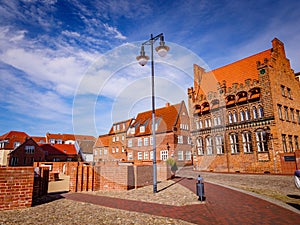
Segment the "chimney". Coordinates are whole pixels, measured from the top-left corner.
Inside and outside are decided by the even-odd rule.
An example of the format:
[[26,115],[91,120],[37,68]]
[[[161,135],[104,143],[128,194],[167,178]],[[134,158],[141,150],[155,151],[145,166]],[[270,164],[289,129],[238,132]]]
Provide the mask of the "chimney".
[[165,105],[165,107],[169,107],[170,105],[170,103],[168,101]]

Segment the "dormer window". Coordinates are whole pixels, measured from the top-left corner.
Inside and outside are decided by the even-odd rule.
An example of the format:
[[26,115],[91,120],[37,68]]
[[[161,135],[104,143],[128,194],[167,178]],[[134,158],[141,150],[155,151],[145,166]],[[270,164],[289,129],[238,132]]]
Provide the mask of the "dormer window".
[[143,133],[145,132],[145,127],[146,126],[142,125],[140,127],[140,132]]
[[133,134],[135,134],[135,127],[131,127],[130,129],[130,133]]

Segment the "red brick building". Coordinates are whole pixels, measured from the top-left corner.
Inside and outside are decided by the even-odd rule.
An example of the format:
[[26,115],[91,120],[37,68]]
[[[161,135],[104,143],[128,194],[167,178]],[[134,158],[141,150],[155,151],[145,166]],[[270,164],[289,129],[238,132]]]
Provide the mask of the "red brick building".
[[8,165],[9,161],[7,161],[8,155],[8,154],[22,144],[30,136],[25,133],[26,132],[14,131],[10,131],[0,136],[0,165],[4,166]]
[[28,139],[15,149],[11,152],[10,152],[8,156],[9,166],[33,166],[33,162],[38,162],[45,161],[45,154],[43,150],[39,146],[32,138],[28,138]]
[[77,151],[75,145],[71,144],[43,144],[39,146],[43,149],[43,150],[45,153],[45,161],[50,162],[55,162],[78,161],[82,161],[80,154]]
[[[205,72],[203,68],[194,64],[194,87],[188,88],[189,109],[191,120],[191,133],[193,144],[194,164],[195,168],[201,170],[227,172],[258,172],[285,173],[296,169],[295,162],[295,151],[299,149],[300,123],[300,85],[299,80],[290,66],[290,62],[286,57],[283,43],[275,38],[272,42],[272,48],[211,71]],[[291,169],[286,167],[292,160],[294,165]]]
[[[147,111],[138,114],[136,118],[116,123],[114,123],[108,134],[99,136],[99,137],[94,147],[94,158],[95,162],[102,161],[123,161],[140,163],[147,162],[151,162],[153,158],[152,116],[152,111]],[[179,165],[192,164],[191,146],[191,142],[189,130],[189,117],[187,109],[183,100],[181,103],[174,105],[167,103],[165,107],[159,108],[155,110],[156,118],[156,157],[158,161],[164,161],[169,158],[174,158]]]
[[[156,119],[155,123],[156,143],[156,159],[159,161],[164,161],[170,158],[174,158],[179,165],[191,164],[192,162],[191,145],[189,121],[189,114],[183,100],[181,103],[173,105],[167,103],[166,106],[155,110]],[[138,114],[135,120],[133,120],[127,133],[127,161],[135,160],[142,161],[153,160],[153,147],[152,124],[152,111],[147,111]]]

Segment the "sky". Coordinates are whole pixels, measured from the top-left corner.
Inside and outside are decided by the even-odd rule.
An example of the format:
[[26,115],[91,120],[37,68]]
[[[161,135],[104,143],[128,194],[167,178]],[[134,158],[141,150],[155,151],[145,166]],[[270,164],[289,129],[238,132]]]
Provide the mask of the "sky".
[[[91,135],[96,136],[107,133],[114,122],[123,121],[134,117],[140,112],[151,110],[151,71],[150,62],[142,68],[136,60],[142,43],[150,39],[151,35],[164,34],[165,42],[171,48],[166,57],[161,58],[154,52],[156,108],[163,107],[166,103],[177,104],[184,100],[187,105],[187,88],[193,87],[193,64],[197,64],[208,70],[214,69],[265,50],[271,48],[271,41],[276,37],[284,43],[287,56],[295,72],[300,72],[300,1],[296,0],[279,1],[275,0],[240,0],[180,0],[172,1],[112,0],[108,1],[52,0],[0,0],[0,135],[12,130],[23,131],[32,136],[43,136],[47,133],[70,133]],[[145,51],[148,56],[151,52],[151,46],[145,44]],[[152,45],[159,46],[159,39]]]

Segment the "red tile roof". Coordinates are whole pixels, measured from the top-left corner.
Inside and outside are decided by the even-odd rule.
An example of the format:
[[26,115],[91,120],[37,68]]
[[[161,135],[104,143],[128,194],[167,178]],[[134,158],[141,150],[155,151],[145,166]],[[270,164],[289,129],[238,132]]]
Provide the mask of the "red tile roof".
[[[109,132],[109,134],[112,134],[110,135],[123,132],[126,132],[131,123],[133,119],[132,118],[127,120],[114,123]],[[114,126],[116,126],[119,125],[120,127],[120,129],[118,130],[114,130]],[[125,124],[125,128],[124,129],[123,124]]]
[[26,137],[28,137],[30,136],[25,133],[26,132],[15,131],[10,131],[6,133],[1,136],[0,135],[0,140],[4,140],[14,138],[23,138],[25,142]]
[[109,143],[110,137],[107,133],[106,135],[102,135],[98,137],[96,142],[94,146],[95,147],[105,147],[109,146]]
[[55,139],[55,140],[59,139],[63,141],[74,140],[72,141],[81,140],[89,140],[94,141],[95,139],[95,137],[89,135],[85,135],[63,134],[59,134],[61,133],[55,134],[47,133],[46,136],[49,142],[50,139]]
[[[185,103],[183,102],[180,103],[175,105],[169,105],[165,107],[157,109],[155,111],[156,120],[158,124],[158,128],[157,128],[156,132],[165,132],[172,131],[173,128],[176,124],[179,112],[181,108],[181,105]],[[131,127],[135,127],[135,136],[152,134],[151,133],[152,127],[152,110],[150,111],[143,112],[138,114],[135,121],[131,126]],[[144,125],[145,127],[145,132],[140,132],[140,126],[141,126]],[[131,136],[130,132],[128,135]]]
[[245,79],[254,79],[258,80],[258,73],[256,63],[258,61],[263,62],[265,58],[270,59],[272,50],[269,49],[259,53],[240,60],[224,66],[208,72],[205,72],[202,77],[201,83],[202,93],[204,92],[206,95],[210,91],[216,90],[216,83],[218,82],[222,83],[225,79],[227,87],[231,87],[233,83],[245,83]]
[[48,144],[41,144],[40,146],[43,150],[48,152],[48,155],[62,155],[60,154],[67,155],[76,155],[77,153],[75,146],[72,144],[52,144],[54,145]]

